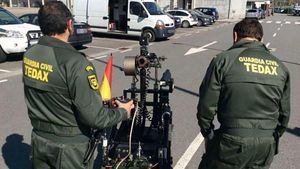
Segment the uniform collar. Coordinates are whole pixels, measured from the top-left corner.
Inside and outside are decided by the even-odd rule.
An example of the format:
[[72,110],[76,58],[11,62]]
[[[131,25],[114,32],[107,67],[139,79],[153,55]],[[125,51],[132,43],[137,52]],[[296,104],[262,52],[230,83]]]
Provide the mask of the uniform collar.
[[43,45],[54,47],[61,48],[63,48],[71,50],[76,51],[76,49],[68,43],[65,42],[56,38],[55,38],[48,36],[42,36],[39,40],[38,44]]
[[231,47],[230,49],[239,48],[245,47],[246,48],[254,48],[265,49],[263,50],[269,51],[269,50],[262,42],[258,41],[250,40],[246,39],[242,39],[240,40]]

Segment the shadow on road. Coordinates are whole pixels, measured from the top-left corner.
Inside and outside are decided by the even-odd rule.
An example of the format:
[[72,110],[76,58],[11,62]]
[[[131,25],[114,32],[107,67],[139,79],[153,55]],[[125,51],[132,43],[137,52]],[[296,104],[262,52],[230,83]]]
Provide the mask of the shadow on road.
[[117,34],[108,34],[96,32],[93,32],[93,37],[97,37],[106,38],[116,39],[120,40],[121,39],[130,40],[134,40],[138,41],[139,39],[139,37],[135,36],[129,36]]
[[23,58],[24,53],[19,53],[17,54],[11,54],[7,55],[7,60],[6,61],[8,62],[21,61]]
[[300,128],[296,127],[293,129],[289,128],[288,127],[286,131],[289,133],[290,133],[299,137],[300,137]]
[[[122,41],[120,40],[126,40],[139,41],[140,39],[140,37],[138,36],[129,35],[115,34],[110,34],[97,32],[93,32],[93,37],[104,38],[114,39]],[[158,39],[156,38],[155,42],[161,42],[170,40],[168,38],[164,38]]]
[[2,155],[4,159],[6,166],[7,164],[8,169],[30,169],[31,167],[31,163],[30,156],[31,146],[25,143],[23,143],[23,136],[18,134],[12,134],[8,136],[7,135],[6,142],[2,147]]

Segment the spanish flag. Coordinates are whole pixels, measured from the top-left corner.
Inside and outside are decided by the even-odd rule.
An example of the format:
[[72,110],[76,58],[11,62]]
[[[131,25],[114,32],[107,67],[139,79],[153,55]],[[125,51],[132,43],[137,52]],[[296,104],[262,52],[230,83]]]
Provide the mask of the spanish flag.
[[111,93],[112,76],[112,60],[113,62],[112,54],[111,54],[108,60],[102,80],[102,82],[100,86],[100,91],[102,98],[103,101],[107,101],[111,99],[112,98]]

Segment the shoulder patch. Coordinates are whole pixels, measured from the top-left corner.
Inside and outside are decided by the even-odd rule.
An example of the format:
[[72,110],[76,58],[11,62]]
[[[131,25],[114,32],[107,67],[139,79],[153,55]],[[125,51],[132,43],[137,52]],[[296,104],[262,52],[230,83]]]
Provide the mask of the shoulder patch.
[[92,66],[88,66],[84,69],[86,69],[86,71],[90,72],[88,71],[93,71],[94,69]]
[[96,75],[94,73],[93,75],[89,75],[88,78],[89,83],[91,88],[94,90],[98,90],[99,88],[99,86]]

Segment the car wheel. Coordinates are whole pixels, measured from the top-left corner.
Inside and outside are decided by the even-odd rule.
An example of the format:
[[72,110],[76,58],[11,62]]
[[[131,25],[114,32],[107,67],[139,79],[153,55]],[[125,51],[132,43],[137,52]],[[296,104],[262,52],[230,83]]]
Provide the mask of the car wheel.
[[0,48],[0,63],[5,62],[7,58],[6,54],[5,53],[1,47]]
[[183,21],[182,23],[182,27],[185,28],[191,27],[190,26],[190,25],[188,21]]
[[143,37],[148,37],[149,42],[151,42],[155,41],[156,37],[155,38],[155,34],[151,29],[147,29],[143,31]]

